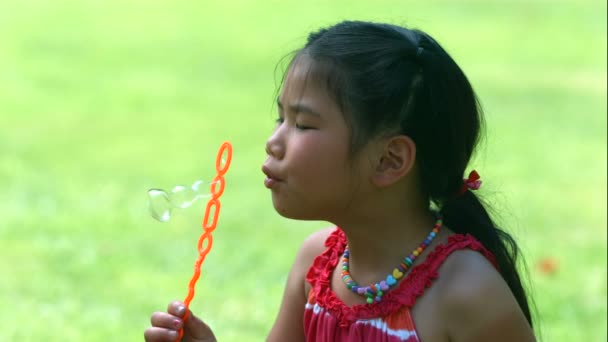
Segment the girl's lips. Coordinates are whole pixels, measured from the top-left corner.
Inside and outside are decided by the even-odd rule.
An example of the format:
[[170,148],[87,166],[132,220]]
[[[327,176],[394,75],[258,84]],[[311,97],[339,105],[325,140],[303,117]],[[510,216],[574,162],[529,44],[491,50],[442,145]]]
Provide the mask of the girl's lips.
[[279,183],[279,181],[273,178],[267,177],[264,181],[264,186],[265,184],[266,188],[271,189]]
[[273,172],[265,165],[262,167],[262,171],[266,176],[264,183],[265,186],[270,189],[276,186],[277,184],[281,182],[281,180],[275,176]]

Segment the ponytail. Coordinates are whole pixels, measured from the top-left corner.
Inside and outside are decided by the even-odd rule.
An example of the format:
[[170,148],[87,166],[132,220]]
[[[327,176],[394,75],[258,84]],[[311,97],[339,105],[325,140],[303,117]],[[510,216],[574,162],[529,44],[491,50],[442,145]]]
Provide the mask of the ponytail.
[[496,257],[498,270],[509,287],[512,292],[530,325],[533,326],[529,303],[521,279],[517,270],[517,261],[520,251],[515,241],[510,234],[496,227],[490,216],[477,196],[472,191],[468,190],[462,194],[447,201],[443,205],[441,209],[445,224],[454,232],[464,234],[470,234],[475,237],[478,241]]
[[[520,251],[517,244],[510,234],[498,228],[477,196],[463,184],[462,175],[478,142],[484,123],[482,112],[474,92],[464,73],[439,44],[423,32],[419,32],[417,59],[422,66],[422,87],[419,91],[418,115],[413,116],[420,121],[411,127],[420,149],[421,181],[433,202],[439,203],[446,225],[455,232],[474,236],[479,242],[495,256],[499,272],[511,290],[528,322],[532,327],[532,318],[526,292],[517,269],[517,261]],[[441,143],[436,142],[437,135],[443,138]]]

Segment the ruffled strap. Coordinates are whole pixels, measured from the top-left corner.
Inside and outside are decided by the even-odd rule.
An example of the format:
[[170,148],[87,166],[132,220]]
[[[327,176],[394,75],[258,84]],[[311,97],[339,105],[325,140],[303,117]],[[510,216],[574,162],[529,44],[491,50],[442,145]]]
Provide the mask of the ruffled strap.
[[356,305],[349,307],[342,302],[331,289],[330,283],[332,274],[339,261],[347,243],[346,234],[338,227],[325,241],[326,250],[315,258],[307,274],[306,279],[310,284],[317,304],[324,308],[337,319],[341,327],[347,327],[358,319],[369,319],[387,316],[403,307],[412,307],[415,303],[416,299],[423,294],[426,288],[430,287],[438,276],[437,270],[452,252],[459,250],[468,249],[480,252],[497,268],[496,259],[482,244],[469,234],[456,234],[449,237],[446,244],[439,244],[425,259],[422,263],[413,267],[396,289],[388,292],[384,295],[382,301],[369,304]]
[[341,229],[337,228],[328,237],[325,242],[326,250],[315,258],[307,273],[306,280],[311,286],[314,289],[320,287],[329,287],[331,275],[337,264],[339,259],[345,248],[347,241],[345,234]]

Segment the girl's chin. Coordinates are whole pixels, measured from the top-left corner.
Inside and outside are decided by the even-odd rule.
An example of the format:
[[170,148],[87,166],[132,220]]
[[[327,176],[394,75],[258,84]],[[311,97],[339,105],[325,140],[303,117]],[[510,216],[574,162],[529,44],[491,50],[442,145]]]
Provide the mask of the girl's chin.
[[283,217],[289,219],[303,221],[319,221],[324,220],[320,218],[312,215],[307,215],[307,214],[303,212],[299,212],[275,205],[274,207],[276,212]]

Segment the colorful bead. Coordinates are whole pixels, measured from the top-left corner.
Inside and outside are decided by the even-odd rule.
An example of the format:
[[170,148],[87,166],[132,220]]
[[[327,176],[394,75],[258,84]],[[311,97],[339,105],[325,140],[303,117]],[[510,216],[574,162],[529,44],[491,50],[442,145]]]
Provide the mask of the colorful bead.
[[441,218],[438,214],[437,220],[432,230],[424,241],[407,257],[394,269],[392,273],[387,276],[385,280],[363,287],[358,285],[353,279],[349,271],[349,259],[350,253],[347,245],[344,251],[342,258],[342,279],[348,289],[359,295],[365,296],[367,304],[371,304],[375,301],[380,302],[384,293],[397,283],[411,267],[415,260],[433,240],[436,236],[443,223]]
[[397,269],[394,269],[392,274],[395,279],[400,279],[404,274]]
[[390,288],[389,287],[386,282],[385,280],[384,280],[380,282],[380,287],[381,291],[386,291]]

